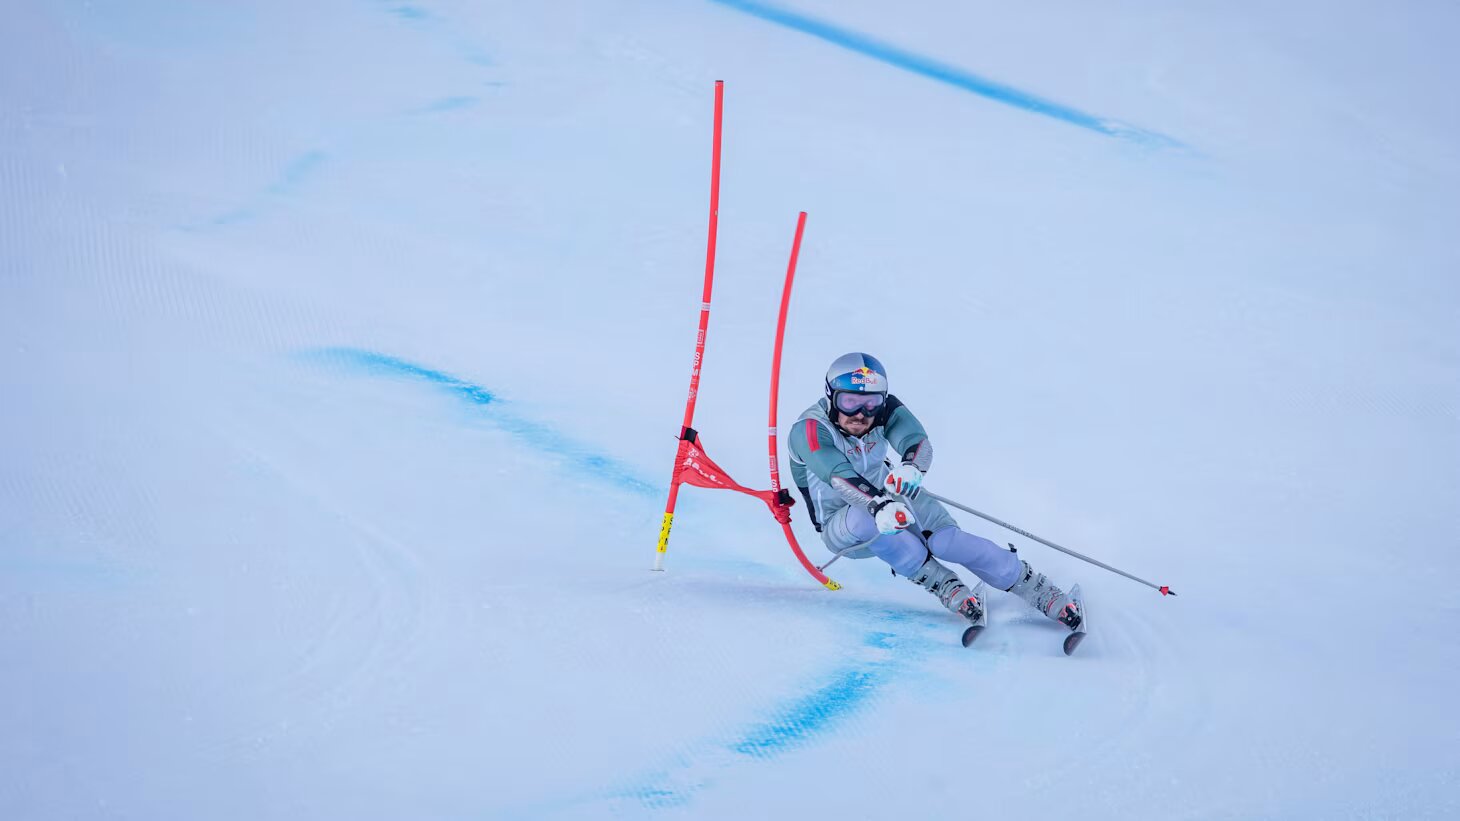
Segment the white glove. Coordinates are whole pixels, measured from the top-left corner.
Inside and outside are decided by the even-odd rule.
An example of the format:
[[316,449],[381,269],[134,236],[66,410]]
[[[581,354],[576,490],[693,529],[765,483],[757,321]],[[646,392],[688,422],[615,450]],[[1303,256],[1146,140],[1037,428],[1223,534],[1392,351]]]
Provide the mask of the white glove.
[[871,510],[880,533],[886,535],[896,533],[909,527],[914,521],[914,516],[910,508],[905,503],[889,497],[880,501],[872,506]]
[[912,464],[905,463],[890,472],[885,482],[885,488],[888,493],[903,496],[910,499],[914,498],[923,480],[924,474]]

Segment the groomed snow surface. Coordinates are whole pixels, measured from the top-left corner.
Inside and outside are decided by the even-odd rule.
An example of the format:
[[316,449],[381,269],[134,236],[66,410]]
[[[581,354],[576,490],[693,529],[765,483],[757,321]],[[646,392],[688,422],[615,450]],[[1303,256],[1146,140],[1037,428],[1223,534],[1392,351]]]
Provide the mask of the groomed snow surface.
[[[1436,819],[1460,817],[1460,642],[1460,276],[1459,9],[1446,3],[1052,3],[688,0],[193,2],[56,0],[7,6],[0,44],[0,817],[7,819],[515,818]],[[684,491],[662,575],[650,572],[683,403],[703,271],[713,81],[727,82],[719,263],[697,423],[714,457],[741,482],[765,488],[765,395],[779,288],[797,211],[810,213],[786,342],[780,428],[818,397],[824,366],[845,350],[873,351],[938,448],[927,487],[1177,590],[1170,599],[966,516],[960,521],[1087,593],[1096,629],[1073,658],[1060,654],[1060,630],[1011,597],[995,594],[990,628],[970,650],[934,599],[873,560],[837,562],[832,593],[802,573],[761,504],[728,492]],[[828,557],[798,506],[796,530],[815,561]]]

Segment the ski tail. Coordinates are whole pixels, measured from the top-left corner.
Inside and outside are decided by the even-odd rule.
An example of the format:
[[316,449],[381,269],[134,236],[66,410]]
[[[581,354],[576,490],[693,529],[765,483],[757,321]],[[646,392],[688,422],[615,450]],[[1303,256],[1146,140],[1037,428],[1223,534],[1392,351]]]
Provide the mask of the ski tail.
[[987,627],[990,602],[988,595],[988,589],[986,584],[981,581],[974,587],[972,592],[981,605],[981,613],[978,619],[963,631],[961,642],[964,647],[970,646]]
[[1076,603],[1080,616],[1080,622],[1063,641],[1063,650],[1066,655],[1072,655],[1087,635],[1088,625],[1088,612],[1080,587],[1077,583],[1071,589],[1069,593],[1070,598]]

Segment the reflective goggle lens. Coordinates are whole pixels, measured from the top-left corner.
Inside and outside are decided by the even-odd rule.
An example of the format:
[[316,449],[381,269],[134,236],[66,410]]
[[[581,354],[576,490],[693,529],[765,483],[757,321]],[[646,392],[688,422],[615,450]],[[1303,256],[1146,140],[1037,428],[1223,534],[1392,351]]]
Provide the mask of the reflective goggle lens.
[[869,416],[874,415],[880,410],[885,401],[885,395],[879,393],[865,394],[838,392],[835,396],[834,403],[837,410],[846,415],[851,416],[860,414]]

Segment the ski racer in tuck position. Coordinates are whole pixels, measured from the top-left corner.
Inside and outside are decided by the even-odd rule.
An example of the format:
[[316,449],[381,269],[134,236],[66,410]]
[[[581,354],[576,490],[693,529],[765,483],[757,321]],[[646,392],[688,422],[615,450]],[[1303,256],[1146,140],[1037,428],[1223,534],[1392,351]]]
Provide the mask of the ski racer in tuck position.
[[878,557],[900,575],[932,592],[946,608],[976,624],[983,618],[985,604],[941,560],[960,565],[996,589],[1013,593],[1050,618],[1075,631],[1083,620],[1078,603],[1015,554],[984,538],[962,531],[941,503],[917,492],[932,462],[932,449],[923,426],[906,406],[888,392],[886,370],[876,358],[864,353],[848,353],[836,359],[826,373],[825,396],[801,415],[789,433],[792,475],[807,503],[813,523],[831,552],[853,558]]

